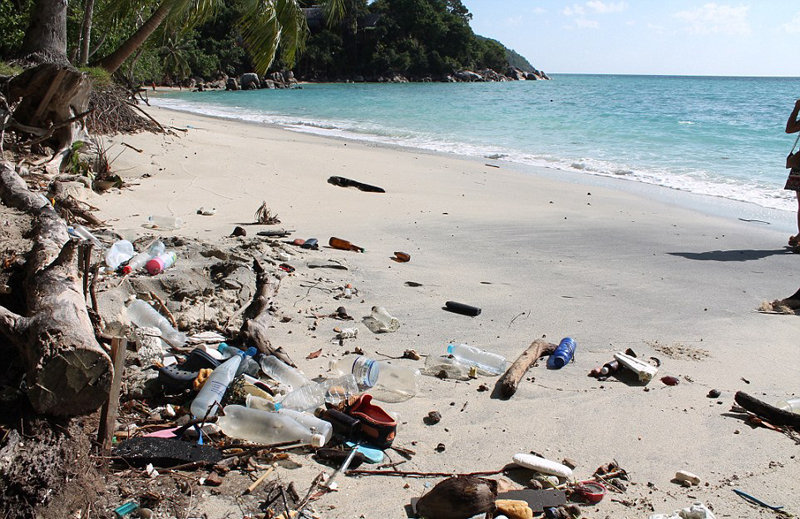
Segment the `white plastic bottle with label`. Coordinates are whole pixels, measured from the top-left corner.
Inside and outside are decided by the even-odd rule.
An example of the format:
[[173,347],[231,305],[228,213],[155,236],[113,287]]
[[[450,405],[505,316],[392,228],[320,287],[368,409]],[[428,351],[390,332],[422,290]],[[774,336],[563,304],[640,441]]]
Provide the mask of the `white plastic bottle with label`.
[[271,378],[283,385],[287,386],[291,389],[298,389],[311,382],[303,373],[285,363],[273,355],[265,355],[260,360],[260,366],[262,371]]
[[389,363],[385,361],[377,361],[364,356],[347,356],[331,364],[331,371],[340,374],[352,373],[355,377],[358,385],[372,395],[375,400],[391,403],[395,403],[405,401],[415,396],[417,392],[417,381],[420,371]]
[[218,418],[217,424],[226,436],[261,444],[271,444],[295,441],[321,448],[325,441],[324,434],[315,434],[307,427],[303,425],[290,416],[284,413],[266,411],[235,405],[229,405],[224,408],[224,415]]
[[216,416],[221,401],[225,394],[229,385],[234,378],[242,358],[242,355],[235,355],[217,367],[211,374],[191,404],[190,410],[193,416],[198,419],[207,416]]
[[452,355],[463,363],[477,367],[479,373],[486,375],[499,375],[504,373],[507,368],[507,361],[503,356],[464,344],[449,344],[447,348],[447,353]]
[[127,313],[129,320],[139,327],[151,327],[158,328],[162,333],[162,338],[173,346],[182,347],[186,341],[186,337],[184,333],[179,332],[172,327],[168,320],[148,304],[142,300],[136,299],[127,307]]

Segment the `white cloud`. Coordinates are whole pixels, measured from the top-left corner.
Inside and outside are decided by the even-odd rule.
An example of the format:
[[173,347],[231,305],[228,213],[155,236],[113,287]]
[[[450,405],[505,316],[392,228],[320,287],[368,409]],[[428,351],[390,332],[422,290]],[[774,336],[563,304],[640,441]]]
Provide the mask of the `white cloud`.
[[575,20],[575,25],[580,28],[586,28],[593,29],[598,28],[598,22],[593,20],[589,20],[584,18],[579,18]]
[[585,9],[581,5],[575,4],[574,5],[565,7],[563,11],[564,15],[569,17],[574,16],[585,16]]
[[696,9],[681,11],[674,14],[674,17],[685,22],[687,31],[699,34],[710,34],[714,33],[734,35],[744,35],[752,33],[748,18],[750,6],[746,5],[736,6],[712,3],[708,3]]
[[791,21],[781,26],[782,29],[787,33],[792,34],[796,34],[800,33],[800,11],[794,15]]
[[607,3],[597,0],[595,0],[586,2],[586,6],[593,10],[597,13],[602,14],[617,12],[623,12],[627,7],[627,3],[623,1],[614,3],[613,2]]
[[547,13],[547,9],[541,7],[537,7],[532,10],[532,12],[533,14],[538,15],[542,15]]
[[518,16],[514,17],[510,17],[505,19],[505,24],[506,26],[515,27],[522,26],[524,22],[524,18],[521,16]]

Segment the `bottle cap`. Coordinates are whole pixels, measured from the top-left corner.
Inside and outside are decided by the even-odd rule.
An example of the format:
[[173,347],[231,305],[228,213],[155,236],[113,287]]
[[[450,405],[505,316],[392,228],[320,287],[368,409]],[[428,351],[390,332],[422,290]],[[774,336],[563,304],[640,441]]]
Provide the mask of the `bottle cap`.
[[453,344],[448,344],[447,349],[447,353],[449,354],[453,354],[454,346]]
[[129,265],[126,265],[122,267],[122,270],[121,270],[124,275],[126,275],[130,274],[133,270]]
[[326,440],[324,435],[320,434],[313,434],[311,437],[311,446],[314,447],[318,448],[324,446]]
[[223,353],[229,349],[227,348],[230,348],[228,344],[224,342],[222,342],[217,346],[217,350],[222,353]]
[[251,346],[245,351],[245,355],[252,357],[254,357],[258,352],[257,348]]

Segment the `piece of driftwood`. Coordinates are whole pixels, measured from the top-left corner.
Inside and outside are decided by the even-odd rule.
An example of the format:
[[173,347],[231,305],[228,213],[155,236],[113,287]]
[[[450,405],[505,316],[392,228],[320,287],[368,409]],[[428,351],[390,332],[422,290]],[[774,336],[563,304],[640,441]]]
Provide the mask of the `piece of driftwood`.
[[739,406],[765,420],[771,424],[777,426],[791,426],[800,430],[800,415],[780,409],[755,398],[739,390],[735,395],[735,401]]
[[89,98],[91,91],[91,83],[88,79],[87,75],[69,66],[52,63],[47,63],[28,69],[11,79],[8,84],[7,95],[8,103],[18,103],[9,122],[10,126],[38,138],[47,137],[52,143],[57,155],[62,155],[69,150],[73,142],[80,139],[84,129],[82,118],[89,113]]
[[249,346],[255,346],[261,353],[273,355],[293,367],[295,365],[287,353],[280,347],[275,348],[269,341],[269,328],[272,322],[272,316],[270,312],[270,301],[277,293],[279,281],[273,277],[261,266],[260,262],[256,259],[253,266],[256,276],[256,289],[252,302],[245,310],[243,316],[244,320],[239,333],[239,339]]
[[500,395],[504,398],[509,398],[514,395],[517,390],[519,382],[525,375],[528,370],[537,360],[543,356],[552,354],[557,346],[541,339],[537,339],[532,342],[528,349],[523,352],[508,369],[504,375],[499,379],[498,384]]
[[75,416],[95,411],[106,401],[113,374],[111,360],[96,340],[82,291],[75,257],[77,242],[69,239],[66,225],[46,199],[29,191],[26,184],[8,163],[0,161],[0,199],[5,205],[22,210],[34,216],[34,244],[26,259],[26,275],[24,283],[26,315],[20,315],[0,306],[0,334],[16,346],[26,367],[27,396],[35,410],[40,413],[62,416]]
[[354,187],[362,191],[368,192],[385,193],[385,189],[380,187],[367,184],[344,177],[336,176],[332,176],[327,180],[330,184],[342,187]]

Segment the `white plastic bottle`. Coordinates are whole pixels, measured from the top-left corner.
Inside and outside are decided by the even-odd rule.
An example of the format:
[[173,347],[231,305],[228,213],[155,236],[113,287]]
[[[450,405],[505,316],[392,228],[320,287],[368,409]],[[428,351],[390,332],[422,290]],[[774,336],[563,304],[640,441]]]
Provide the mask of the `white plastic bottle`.
[[392,403],[401,402],[409,399],[417,394],[417,380],[419,376],[419,371],[389,363],[385,361],[377,361],[364,356],[347,356],[331,364],[331,371],[340,374],[353,373],[359,386],[371,394],[375,400]]
[[470,380],[470,375],[471,367],[452,356],[443,356],[429,355],[426,359],[424,368],[422,372],[426,375],[456,380]]
[[179,332],[172,327],[168,320],[148,304],[142,300],[136,299],[127,307],[127,314],[131,322],[140,327],[153,327],[161,330],[163,339],[173,346],[182,347],[186,341],[186,337],[184,333]]
[[287,386],[292,389],[297,389],[311,382],[309,379],[298,370],[285,363],[273,355],[265,355],[260,360],[260,366],[262,371],[271,378],[283,385]]
[[243,355],[235,355],[217,367],[211,374],[191,404],[190,411],[195,418],[204,418],[208,412],[208,416],[216,416],[218,411],[219,403],[222,399],[229,385],[234,378],[240,363]]
[[315,382],[311,382],[303,386],[290,392],[276,405],[276,409],[286,408],[301,411],[313,410],[321,406],[325,403],[325,399],[326,391],[321,385]]
[[165,252],[165,245],[159,240],[151,245],[148,249],[133,256],[122,269],[122,273],[126,275],[136,271],[144,267],[149,260]]
[[217,349],[225,358],[229,358],[235,355],[242,355],[242,360],[238,369],[237,368],[236,377],[243,373],[257,378],[259,371],[259,364],[252,358],[257,352],[256,348],[251,347],[244,351],[231,346],[224,342],[223,342],[218,345]]
[[463,344],[449,344],[447,348],[447,352],[463,363],[477,367],[479,373],[486,375],[499,375],[505,372],[507,368],[507,361],[503,356],[483,350],[479,348]]
[[325,441],[325,437],[321,434],[315,434],[307,427],[303,425],[287,414],[260,410],[236,405],[229,405],[224,408],[224,415],[218,418],[217,423],[223,433],[230,437],[262,444],[270,444],[297,441],[317,447],[321,447]]
[[312,414],[291,409],[281,408],[278,413],[289,416],[302,425],[306,427],[314,434],[320,435],[323,439],[322,446],[329,442],[333,433],[333,428],[331,423],[321,419]]
[[173,266],[177,260],[177,256],[172,250],[158,255],[149,260],[144,266],[150,275],[156,275]]
[[180,217],[166,216],[152,215],[148,217],[146,226],[150,228],[162,230],[174,230],[179,228],[183,225],[183,221]]
[[800,397],[795,397],[777,403],[776,406],[780,409],[791,412],[796,414],[800,414]]

